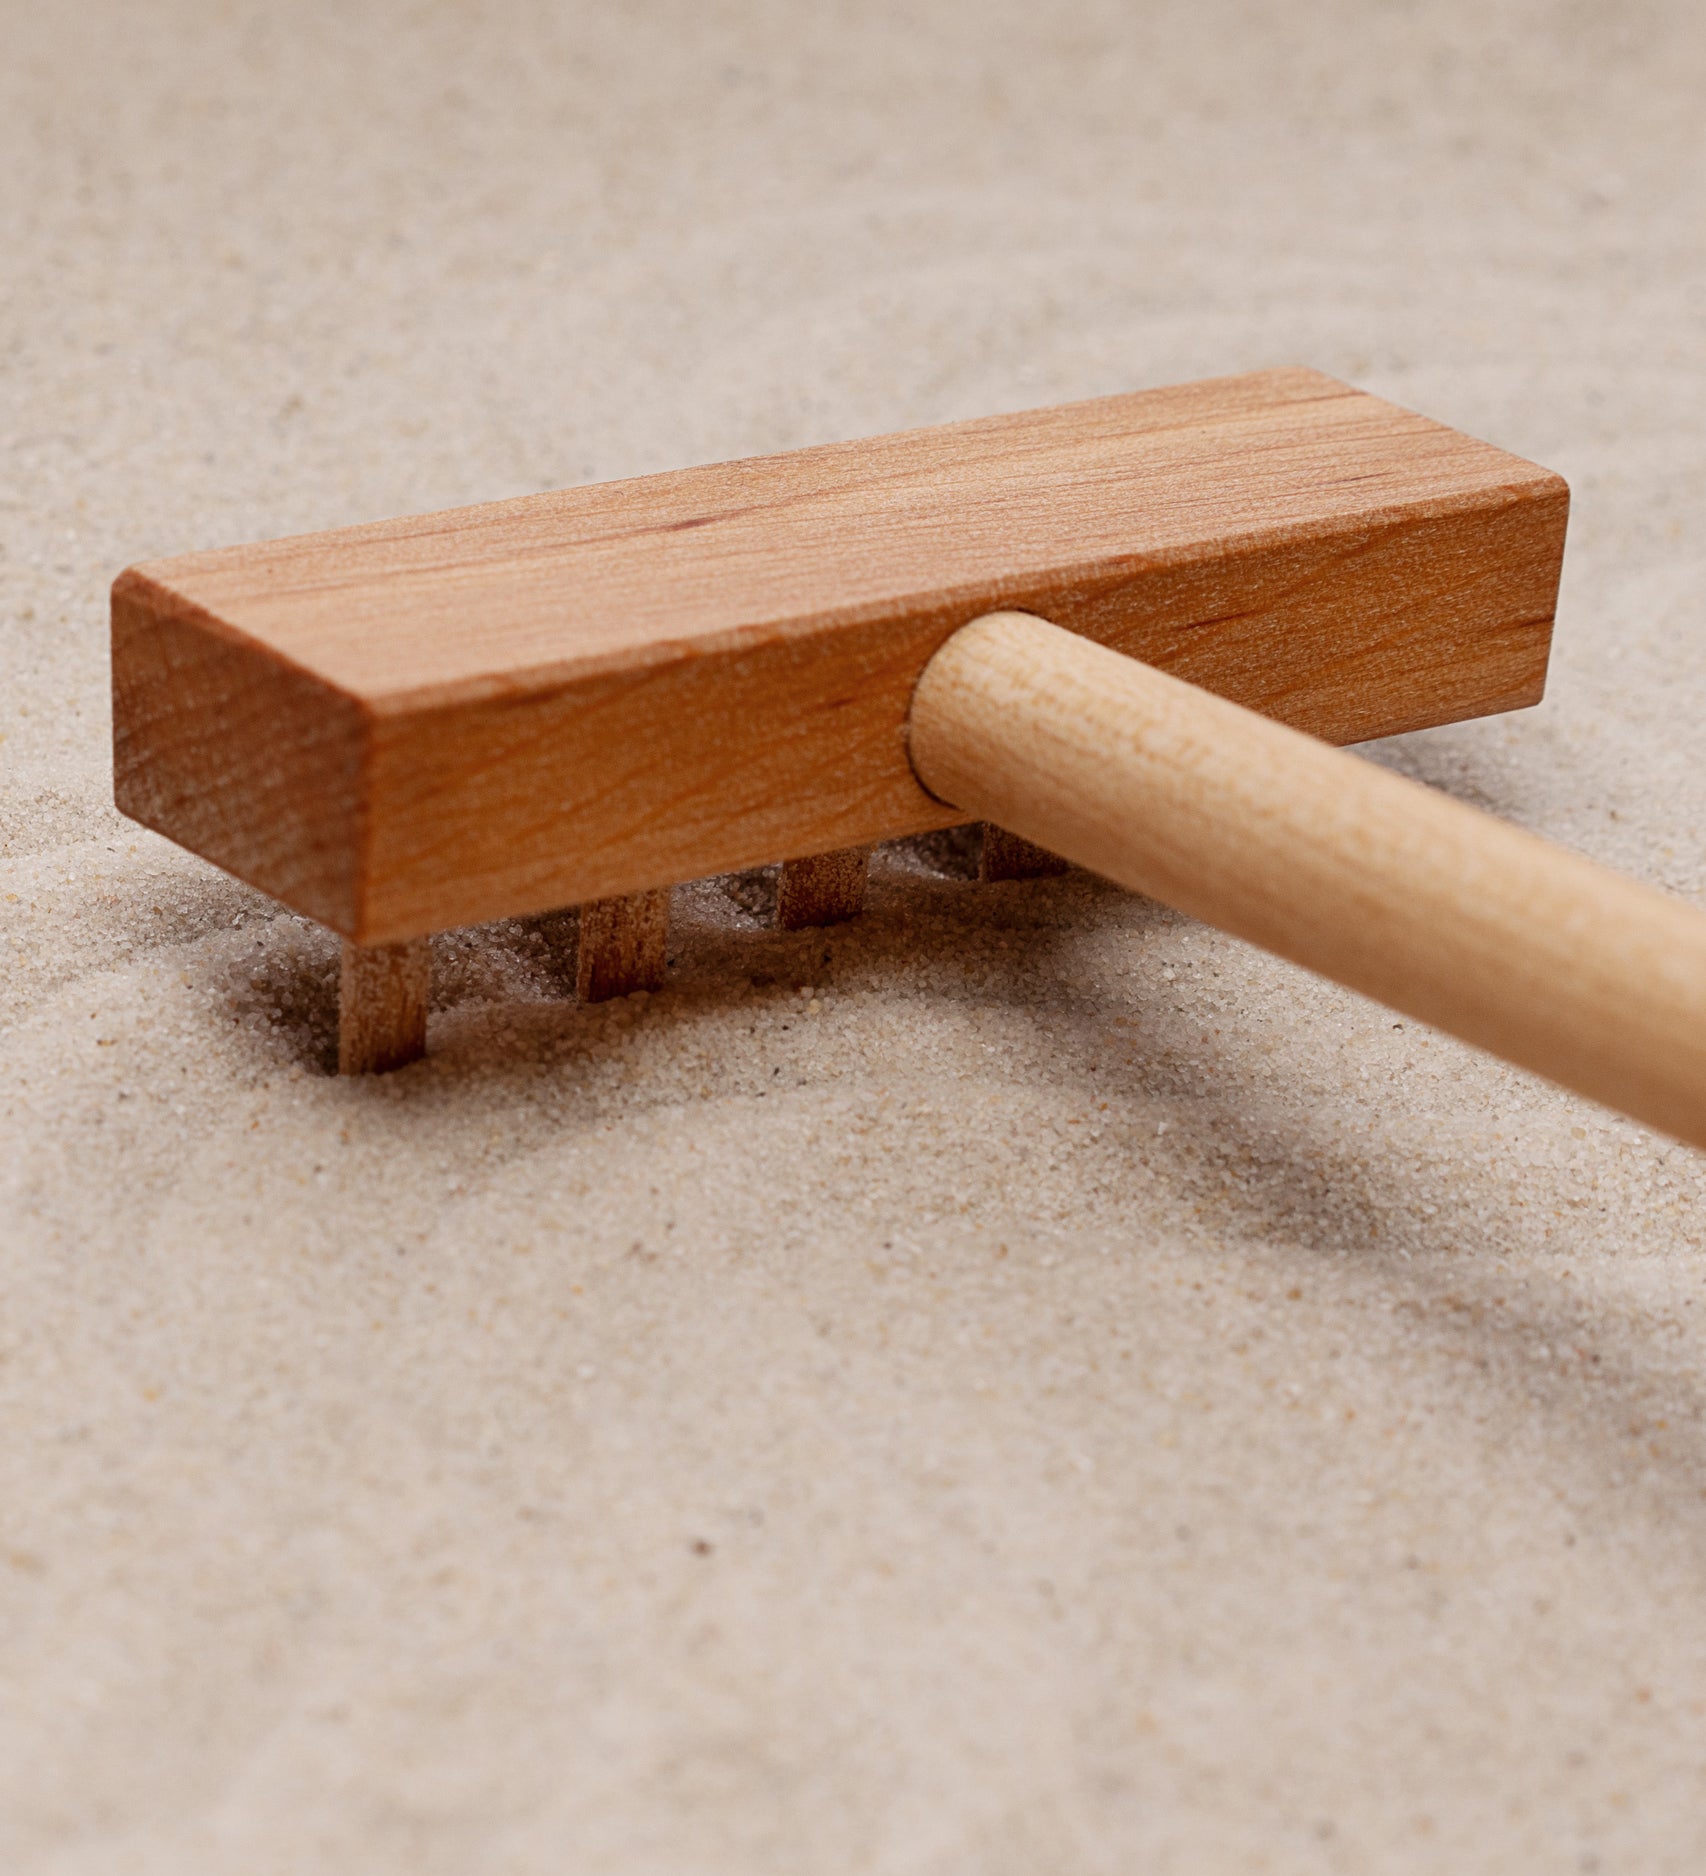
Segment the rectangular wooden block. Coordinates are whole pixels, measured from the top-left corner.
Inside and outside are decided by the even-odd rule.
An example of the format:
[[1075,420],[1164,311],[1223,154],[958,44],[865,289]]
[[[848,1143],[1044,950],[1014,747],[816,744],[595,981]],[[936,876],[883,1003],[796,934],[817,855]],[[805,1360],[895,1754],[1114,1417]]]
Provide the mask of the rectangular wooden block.
[[903,746],[908,700],[922,665],[955,628],[991,608],[1027,609],[1327,739],[1345,743],[1537,702],[1543,686],[1569,498],[1555,474],[1313,372],[1289,368],[162,561],[126,571],[113,588],[115,791],[120,808],[303,912],[368,945],[922,831],[961,819],[919,788]]

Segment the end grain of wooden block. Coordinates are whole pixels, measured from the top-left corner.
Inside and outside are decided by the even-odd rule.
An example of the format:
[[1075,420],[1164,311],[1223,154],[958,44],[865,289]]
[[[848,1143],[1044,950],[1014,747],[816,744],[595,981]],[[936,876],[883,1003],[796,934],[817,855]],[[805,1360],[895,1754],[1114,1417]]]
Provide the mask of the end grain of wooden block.
[[578,996],[582,1002],[595,1002],[662,987],[666,975],[670,889],[661,888],[623,897],[590,902],[581,907],[576,979]]
[[980,881],[987,882],[1034,879],[1059,875],[1070,870],[1070,864],[1047,850],[990,823],[985,823],[979,871]]
[[778,894],[777,926],[785,931],[843,923],[858,916],[864,910],[870,853],[868,847],[840,849],[783,863]]
[[340,974],[338,1067],[341,1075],[381,1073],[405,1066],[424,1055],[431,983],[430,944],[425,938],[392,945],[361,946],[348,941],[343,942]]

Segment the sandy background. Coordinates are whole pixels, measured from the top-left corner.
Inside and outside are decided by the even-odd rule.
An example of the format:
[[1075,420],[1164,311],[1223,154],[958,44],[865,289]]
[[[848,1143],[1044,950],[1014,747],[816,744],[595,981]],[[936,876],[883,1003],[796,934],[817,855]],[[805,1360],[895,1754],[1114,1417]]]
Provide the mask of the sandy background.
[[332,947],[324,936],[117,817],[109,806],[104,590],[127,561],[191,548],[1287,361],[1319,365],[1560,468],[1578,499],[1551,698],[1536,713],[1414,737],[1379,757],[1687,897],[1706,900],[1706,36],[1697,5],[839,5],[4,5],[0,142],[0,1867],[13,1874],[721,1872],[1684,1871],[1706,1862],[1706,1187],[1700,1159],[1087,878],[975,890],[944,851],[888,854],[866,920],[829,937],[761,929],[761,883],[683,891],[670,990],[585,1014],[562,1005],[518,926],[445,940],[429,1061],[381,1084],[327,1076]]

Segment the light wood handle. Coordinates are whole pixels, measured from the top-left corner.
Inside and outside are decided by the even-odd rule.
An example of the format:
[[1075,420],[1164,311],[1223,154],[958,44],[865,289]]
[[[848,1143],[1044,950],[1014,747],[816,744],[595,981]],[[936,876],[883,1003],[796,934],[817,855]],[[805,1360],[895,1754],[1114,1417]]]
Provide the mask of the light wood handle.
[[1437,793],[1027,614],[996,613],[961,628],[932,659],[915,689],[909,724],[911,761],[922,784],[943,801],[1005,827],[1122,885],[1151,896],[1691,1143],[1706,1146],[1706,915]]

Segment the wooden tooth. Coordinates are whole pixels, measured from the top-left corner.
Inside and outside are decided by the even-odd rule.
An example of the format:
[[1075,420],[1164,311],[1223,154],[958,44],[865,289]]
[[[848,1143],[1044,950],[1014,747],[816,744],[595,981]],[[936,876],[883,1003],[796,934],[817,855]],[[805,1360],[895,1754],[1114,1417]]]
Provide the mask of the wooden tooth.
[[858,916],[864,907],[868,879],[869,847],[845,848],[782,863],[777,906],[777,926],[785,931],[846,922]]
[[670,890],[663,888],[583,904],[580,909],[576,986],[581,1002],[598,1002],[637,991],[661,989],[666,976]]
[[362,946],[346,940],[342,944],[339,992],[338,1069],[344,1075],[382,1073],[405,1066],[424,1055],[431,984],[430,942],[424,937],[392,945]]
[[991,823],[985,823],[979,877],[984,882],[1031,879],[1059,875],[1069,870],[1069,863],[1051,852]]

